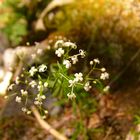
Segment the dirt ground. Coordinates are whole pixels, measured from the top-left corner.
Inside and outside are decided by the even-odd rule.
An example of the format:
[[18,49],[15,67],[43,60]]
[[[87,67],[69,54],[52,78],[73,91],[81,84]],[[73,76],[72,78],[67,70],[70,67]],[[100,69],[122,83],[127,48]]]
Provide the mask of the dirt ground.
[[[87,128],[91,128],[97,130],[100,128],[104,128],[105,131],[103,133],[100,131],[94,134],[91,130],[91,132],[88,139],[113,140],[125,140],[125,138],[128,133],[131,129],[135,127],[134,122],[134,116],[140,112],[139,107],[140,109],[140,87],[134,87],[132,88],[122,89],[121,91],[117,91],[114,93],[104,98],[101,102],[105,107],[105,108],[100,110],[100,109],[89,118],[88,119]],[[55,140],[55,138],[49,134],[49,133],[42,129],[36,120],[31,114],[31,116],[22,114],[18,115],[12,116],[11,117],[2,119],[0,123],[0,139],[3,140],[30,140],[28,139],[35,140]],[[59,131],[60,131],[65,135],[70,138],[73,133],[74,129],[72,126],[76,119],[72,112],[70,108],[64,107],[64,110],[62,114],[56,117],[50,118],[52,117],[47,117],[47,122],[49,122],[53,127]],[[1,110],[4,106],[6,101],[1,96],[0,101],[0,108]],[[83,139],[79,137],[75,139],[78,140],[83,140]]]

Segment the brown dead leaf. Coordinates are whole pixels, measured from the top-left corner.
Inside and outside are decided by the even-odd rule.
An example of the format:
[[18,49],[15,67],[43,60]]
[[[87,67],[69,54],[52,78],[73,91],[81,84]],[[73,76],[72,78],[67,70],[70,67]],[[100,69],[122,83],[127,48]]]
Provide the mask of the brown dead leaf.
[[100,126],[101,124],[101,120],[98,114],[96,113],[95,113],[90,117],[88,125],[88,128],[96,128]]

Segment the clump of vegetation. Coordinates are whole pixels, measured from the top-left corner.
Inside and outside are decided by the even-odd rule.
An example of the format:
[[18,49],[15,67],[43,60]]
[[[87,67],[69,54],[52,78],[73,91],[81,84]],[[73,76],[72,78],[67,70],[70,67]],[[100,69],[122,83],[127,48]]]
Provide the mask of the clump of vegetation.
[[[139,41],[140,33],[139,27],[140,25],[139,18],[140,12],[139,10],[140,4],[139,0],[82,0],[81,1],[75,0],[68,4],[64,4],[63,1],[39,0],[29,1],[21,0],[5,0],[0,3],[0,31],[6,35],[11,43],[11,47],[26,44],[27,46],[10,50],[15,56],[15,63],[18,68],[14,67],[12,72],[17,76],[13,83],[9,87],[5,98],[10,98],[11,96],[15,104],[19,104],[21,108],[20,110],[26,114],[34,114],[32,107],[37,107],[41,116],[41,120],[46,119],[51,124],[50,122],[58,122],[71,114],[73,114],[75,118],[68,124],[62,126],[60,131],[63,133],[65,128],[70,128],[70,133],[66,136],[74,140],[79,139],[85,140],[92,139],[99,139],[98,135],[103,135],[101,139],[124,139],[130,127],[124,125],[132,123],[132,119],[129,115],[129,110],[125,102],[133,100],[132,105],[139,106],[139,104],[135,104],[139,98],[138,93],[139,89],[134,93],[135,98],[128,99],[127,93],[121,94],[117,99],[123,99],[115,104],[120,104],[116,107],[112,106],[115,101],[117,96],[108,94],[109,87],[115,87],[114,81],[121,77],[120,84],[122,79],[128,87],[128,82],[132,83],[139,82],[140,68],[140,39]],[[46,104],[47,100],[50,95],[57,100],[52,105],[62,108],[61,116],[52,119]],[[46,30],[36,32],[36,23],[42,23]],[[138,139],[139,135],[136,127],[130,135],[134,138]],[[51,4],[55,5],[46,12],[46,16],[44,12]],[[137,127],[139,128],[139,115],[136,118]],[[36,42],[45,39],[40,44]],[[0,135],[3,136],[3,131],[0,131]],[[36,46],[30,46],[34,42]],[[125,131],[123,127],[129,127]],[[10,136],[14,136],[13,130]],[[121,88],[122,84],[116,87]],[[110,72],[110,77],[108,73],[106,69]],[[130,114],[135,114],[133,110]],[[23,126],[20,124],[19,129]],[[68,37],[71,41],[67,41]],[[101,60],[103,64],[99,64]],[[21,68],[24,64],[25,68]],[[23,71],[19,75],[19,71]],[[109,76],[111,80],[108,82]],[[24,133],[27,129],[23,129]],[[1,59],[3,54],[0,54]],[[131,97],[134,92],[131,92]],[[41,16],[43,12],[44,17]],[[41,20],[43,22],[36,22]],[[56,39],[58,41],[54,43]],[[19,70],[13,71],[19,68]],[[125,75],[125,78],[121,76]],[[122,109],[127,110],[126,112]]]
[[1,10],[0,8],[0,23],[1,21],[0,27],[3,33],[4,32],[7,36],[8,38],[11,43],[12,46],[18,45],[22,40],[23,38],[27,33],[27,23],[25,15],[23,13],[24,8],[21,4],[21,7],[20,4],[18,0],[11,1],[9,0],[5,0],[7,1],[3,1],[3,2],[0,6]]
[[[96,58],[90,61],[88,65],[89,65],[90,69],[85,71],[79,71],[74,67],[78,62],[80,65],[85,61],[83,60],[86,56],[86,52],[81,49],[75,54],[74,52],[72,53],[73,50],[77,49],[77,45],[71,42],[66,42],[62,40],[58,40],[55,44],[54,49],[55,47],[55,53],[58,58],[57,62],[51,63],[53,64],[48,65],[47,62],[42,64],[38,66],[35,65],[30,67],[28,71],[24,70],[21,76],[17,77],[15,83],[11,84],[8,89],[14,91],[14,94],[8,96],[16,95],[15,101],[20,104],[20,102],[24,104],[21,110],[27,114],[31,114],[31,111],[29,107],[30,101],[32,100],[34,105],[38,107],[43,118],[45,119],[48,112],[47,108],[43,108],[43,102],[45,102],[49,92],[54,96],[58,98],[59,105],[71,104],[76,115],[79,115],[79,110],[82,117],[77,127],[82,127],[81,131],[86,131],[86,127],[84,130],[82,121],[84,117],[90,116],[94,112],[95,112],[98,106],[97,100],[92,94],[93,89],[98,91],[100,96],[108,92],[110,86],[103,86],[103,81],[109,78],[109,75],[104,67],[99,68],[98,66],[100,63],[99,59]],[[23,87],[19,92],[16,88],[16,85]],[[36,51],[41,53],[41,50]],[[89,108],[92,104],[92,109]],[[6,95],[5,98],[9,98]],[[34,91],[35,88],[35,93]],[[77,135],[79,134],[74,134]]]

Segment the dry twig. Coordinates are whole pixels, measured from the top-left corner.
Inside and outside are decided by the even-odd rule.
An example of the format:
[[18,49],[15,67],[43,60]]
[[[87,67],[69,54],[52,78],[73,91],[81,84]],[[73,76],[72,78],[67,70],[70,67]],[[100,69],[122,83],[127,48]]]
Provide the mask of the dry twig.
[[61,134],[50,126],[47,122],[42,119],[40,115],[35,106],[32,106],[31,109],[36,118],[38,122],[41,126],[43,128],[46,130],[59,140],[68,140],[65,136]]

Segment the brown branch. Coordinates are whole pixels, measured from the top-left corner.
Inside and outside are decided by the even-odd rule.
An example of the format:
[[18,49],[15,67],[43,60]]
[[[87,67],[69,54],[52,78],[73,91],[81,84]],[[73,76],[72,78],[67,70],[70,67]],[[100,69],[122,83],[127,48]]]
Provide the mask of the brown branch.
[[65,136],[61,134],[53,128],[45,121],[42,119],[40,115],[35,106],[32,106],[31,109],[38,122],[41,126],[42,128],[46,130],[55,137],[59,140],[68,140]]
[[48,4],[50,5],[47,5],[40,15],[36,23],[35,28],[36,30],[40,29],[45,30],[45,26],[43,22],[43,19],[47,13],[51,11],[53,9],[57,7],[60,7],[64,5],[69,4],[75,1],[73,0],[58,0],[60,1],[56,0],[53,0],[53,1]]

